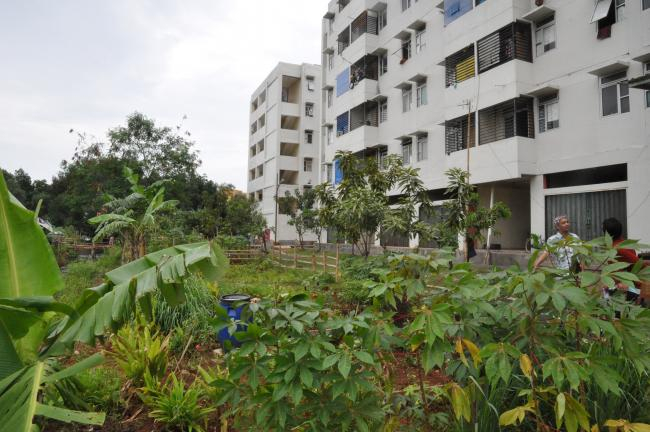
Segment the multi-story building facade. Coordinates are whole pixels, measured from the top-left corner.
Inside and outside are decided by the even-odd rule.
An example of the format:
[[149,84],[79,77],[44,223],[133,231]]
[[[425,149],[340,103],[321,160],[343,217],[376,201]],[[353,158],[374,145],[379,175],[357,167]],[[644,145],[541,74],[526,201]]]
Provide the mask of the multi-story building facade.
[[[381,159],[387,154],[402,154],[404,163],[417,167],[435,202],[443,200],[447,180],[444,173],[451,167],[469,168],[471,182],[477,185],[484,206],[499,200],[510,206],[513,217],[496,225],[500,235],[491,241],[509,249],[522,249],[530,233],[551,236],[553,215],[568,214],[573,223],[573,230],[586,240],[601,235],[601,221],[608,216],[621,219],[629,237],[650,241],[650,102],[649,83],[650,63],[650,0],[331,0],[322,23],[322,101],[321,180],[337,182],[340,177],[333,155],[340,149]],[[387,245],[406,246],[410,240],[398,237],[382,238]],[[428,220],[436,215],[420,215]]]
[[287,224],[288,218],[287,214],[279,214],[279,208],[276,204],[276,196],[283,197],[287,191],[302,190],[316,184],[318,177],[319,156],[318,145],[320,139],[319,126],[320,108],[319,104],[321,87],[320,82],[320,65],[279,63],[252,94],[250,102],[250,119],[247,192],[251,198],[259,202],[259,207],[266,219],[268,227],[275,228],[275,241],[292,241],[296,239],[296,231]]

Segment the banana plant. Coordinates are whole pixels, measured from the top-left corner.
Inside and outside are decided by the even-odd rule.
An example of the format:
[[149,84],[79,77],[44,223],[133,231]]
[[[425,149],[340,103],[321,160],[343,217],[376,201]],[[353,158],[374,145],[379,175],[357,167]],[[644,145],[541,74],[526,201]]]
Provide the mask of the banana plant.
[[[34,420],[37,416],[63,421],[99,425],[103,424],[105,414],[81,412],[43,404],[41,394],[45,386],[54,385],[102,362],[102,355],[96,354],[63,370],[55,370],[52,366],[53,357],[61,354],[76,342],[93,344],[108,331],[115,330],[133,315],[138,306],[146,317],[151,317],[152,295],[158,289],[172,306],[184,302],[183,278],[193,272],[199,272],[211,280],[218,278],[226,268],[226,261],[218,246],[207,242],[176,246],[146,255],[106,274],[104,282],[99,286],[85,290],[76,304],[71,306],[56,301],[52,295],[63,288],[63,280],[54,256],[45,236],[37,221],[38,207],[35,213],[27,209],[11,195],[0,171],[0,432],[32,432],[39,429]],[[57,325],[50,328],[55,319],[59,319]]]

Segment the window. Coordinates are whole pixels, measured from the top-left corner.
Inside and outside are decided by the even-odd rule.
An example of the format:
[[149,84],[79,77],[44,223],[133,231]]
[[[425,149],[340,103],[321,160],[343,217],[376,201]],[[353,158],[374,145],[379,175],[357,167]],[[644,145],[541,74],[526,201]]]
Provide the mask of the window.
[[334,17],[328,19],[328,27],[330,34],[333,31]]
[[327,101],[327,107],[332,107],[333,101],[333,90],[334,89],[331,88],[327,89],[327,97],[326,95]]
[[304,167],[303,167],[305,172],[311,172],[312,170],[312,158],[304,158]]
[[313,77],[307,77],[307,89],[310,91],[314,91],[315,88],[314,79]]
[[252,146],[251,148],[250,146],[250,156],[253,157],[257,154],[257,150],[256,146]]
[[332,71],[331,70],[333,69],[333,63],[334,55],[333,53],[329,53],[327,54],[327,58],[328,70]]
[[333,126],[328,126],[327,129],[327,145],[331,145],[333,142]]
[[265,115],[263,115],[258,119],[259,127],[260,129],[265,126]]
[[263,104],[265,102],[266,98],[266,91],[264,91],[260,94],[259,99],[259,104]]
[[548,18],[538,23],[537,24],[535,35],[536,56],[539,56],[552,49],[556,46],[555,24],[554,19],[554,14]]
[[261,190],[257,192],[257,199],[258,201],[262,201],[263,199],[263,191]]
[[630,111],[629,92],[626,72],[622,72],[620,73],[601,78],[602,115],[605,116],[621,113],[626,113]]
[[330,183],[332,182],[332,164],[326,164],[325,166],[326,176],[327,182]]
[[379,150],[377,154],[378,161],[378,165],[380,169],[385,169],[386,167],[386,160],[388,153],[387,148],[384,147]]
[[[650,90],[646,90],[645,94],[646,100],[646,108],[650,108]],[[646,63],[644,69],[646,74],[649,74],[650,72],[650,63]],[[648,7],[650,7],[650,0],[648,0]],[[644,7],[646,3],[644,1]]]
[[619,22],[624,18],[625,0],[613,0],[615,1],[616,13],[616,21]]
[[402,160],[404,165],[407,165],[411,163],[412,144],[412,140],[411,139],[407,139],[402,142]]
[[532,62],[533,56],[531,47],[532,43],[531,25],[523,22],[518,21],[505,26],[493,33],[477,41],[477,50],[478,72],[482,73],[507,62],[515,59]]
[[416,90],[416,103],[417,107],[424,106],[422,105],[427,105],[428,101],[427,92],[427,85],[426,81],[422,81],[424,82],[419,83]]
[[642,9],[645,10],[650,8],[650,0],[642,0]]
[[388,72],[387,68],[388,69],[387,65],[388,63],[387,58],[387,54],[384,53],[379,55],[379,74],[382,75]]
[[387,25],[387,10],[385,7],[383,10],[379,11],[378,16],[378,29],[381,30]]
[[402,57],[400,61],[400,65],[406,62],[410,57],[411,59],[411,41],[412,40],[408,39],[402,41],[402,45],[401,49]]
[[308,117],[314,117],[314,104],[312,103],[306,103],[305,106],[305,115]]
[[311,130],[305,130],[305,142],[308,144],[313,144],[313,131]]
[[288,102],[289,100],[289,90],[287,87],[283,87],[282,89],[282,93],[281,98],[282,102]]
[[265,143],[263,138],[262,140],[258,142],[258,153],[264,151]]
[[424,134],[423,135],[419,135],[417,138],[417,149],[416,160],[419,162],[427,159],[428,136],[428,135]]
[[402,11],[406,11],[407,9],[411,7],[411,0],[401,0],[402,10]]
[[383,123],[387,121],[388,117],[388,107],[387,100],[383,100],[380,104],[379,109],[379,123]]
[[426,29],[424,28],[422,29],[416,33],[415,40],[415,49],[416,53],[418,53],[422,51],[426,46],[426,41],[425,37],[426,33]]
[[412,102],[412,89],[413,88],[410,87],[402,89],[402,106],[403,112],[407,112],[410,111],[411,106]]
[[539,98],[538,103],[539,131],[540,133],[551,129],[555,129],[559,127],[559,107],[558,94],[548,96]]
[[255,122],[251,124],[251,135],[255,133],[257,130],[257,122]]

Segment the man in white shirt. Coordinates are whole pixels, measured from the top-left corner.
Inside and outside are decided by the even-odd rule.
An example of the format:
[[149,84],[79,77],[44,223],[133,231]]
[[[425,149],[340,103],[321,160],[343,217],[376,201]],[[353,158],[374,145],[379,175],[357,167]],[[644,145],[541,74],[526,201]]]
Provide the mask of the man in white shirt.
[[[571,266],[572,258],[574,254],[574,250],[569,246],[561,246],[553,253],[549,253],[547,250],[542,252],[534,263],[534,269],[536,269],[550,256],[554,267],[565,270],[569,270]],[[554,225],[557,231],[556,233],[547,239],[547,244],[552,246],[563,240],[570,238],[577,240],[580,238],[575,234],[570,232],[570,223],[568,218],[565,214],[554,218]]]

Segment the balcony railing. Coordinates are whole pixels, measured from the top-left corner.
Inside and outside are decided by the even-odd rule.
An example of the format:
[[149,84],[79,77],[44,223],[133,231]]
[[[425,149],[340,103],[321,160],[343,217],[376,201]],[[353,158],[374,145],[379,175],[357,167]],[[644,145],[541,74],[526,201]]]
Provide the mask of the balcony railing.
[[365,33],[368,33],[376,35],[378,34],[378,21],[376,13],[365,11],[352,21],[350,28],[350,43],[352,43]]
[[354,130],[362,126],[367,126],[378,127],[378,117],[379,111],[377,102],[364,102],[350,110],[350,130]]
[[534,138],[534,127],[533,98],[524,96],[487,108],[483,109],[479,111],[479,143],[480,145],[516,136]]
[[478,60],[478,72],[482,73],[507,62],[514,59],[523,60],[528,62],[532,62],[532,37],[530,24],[522,22],[514,22],[481,39],[477,42]]
[[378,80],[378,57],[374,55],[366,55],[360,59],[351,66],[350,85],[351,89],[361,81],[366,78],[374,80]]
[[451,55],[445,59],[446,72],[445,74],[446,88],[471,78],[475,76],[475,59],[474,46],[473,44]]
[[[445,150],[446,154],[466,149],[469,141],[469,147],[475,147],[475,113],[471,113],[469,116],[465,115],[445,122]],[[469,132],[468,129],[468,123],[469,125]]]

